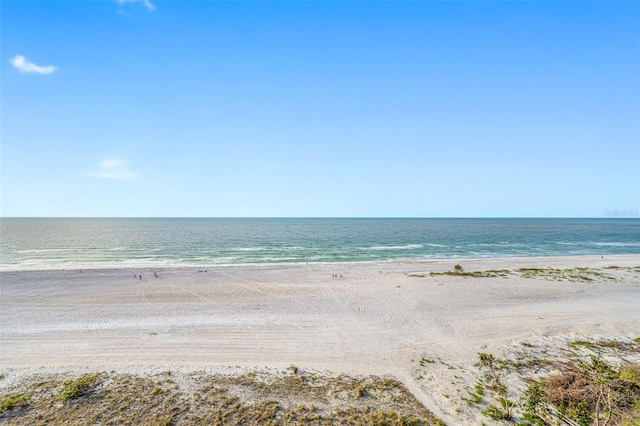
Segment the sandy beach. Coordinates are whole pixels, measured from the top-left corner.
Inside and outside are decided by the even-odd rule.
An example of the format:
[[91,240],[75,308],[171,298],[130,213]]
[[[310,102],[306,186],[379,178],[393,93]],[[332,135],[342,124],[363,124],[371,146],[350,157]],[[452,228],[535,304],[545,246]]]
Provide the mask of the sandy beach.
[[[176,369],[255,367],[285,368],[294,365],[313,370],[360,375],[391,375],[400,380],[429,409],[450,424],[462,424],[464,413],[453,413],[451,403],[440,397],[450,378],[434,369],[428,381],[417,379],[417,360],[426,357],[457,366],[473,366],[479,352],[499,353],[514,345],[565,342],[580,338],[636,338],[640,333],[640,259],[637,255],[617,256],[418,261],[373,263],[260,265],[83,270],[9,271],[0,272],[1,298],[0,370],[8,377],[0,383],[2,387],[12,384],[9,379],[35,373],[94,370],[144,371],[169,366]],[[522,268],[572,268],[591,267],[604,275],[593,275],[587,280],[554,279],[542,276],[525,277],[513,271]],[[457,262],[467,271],[508,270],[507,276],[481,277],[430,274],[452,270]]]

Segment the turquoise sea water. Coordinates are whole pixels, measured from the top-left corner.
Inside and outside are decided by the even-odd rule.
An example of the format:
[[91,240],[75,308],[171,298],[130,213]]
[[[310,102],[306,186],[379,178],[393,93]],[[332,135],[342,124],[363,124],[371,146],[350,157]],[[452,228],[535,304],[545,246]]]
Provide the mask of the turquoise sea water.
[[153,265],[190,265],[301,262],[339,262],[417,259],[633,254],[640,254],[640,219],[312,219],[172,219],[144,218],[126,219],[62,219],[2,218],[0,222],[0,269],[48,268]]

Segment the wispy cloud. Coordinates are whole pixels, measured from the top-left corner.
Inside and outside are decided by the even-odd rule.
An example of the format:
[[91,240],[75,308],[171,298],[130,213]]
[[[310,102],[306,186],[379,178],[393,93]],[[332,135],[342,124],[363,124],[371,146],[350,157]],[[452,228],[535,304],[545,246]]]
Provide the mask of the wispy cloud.
[[137,175],[128,166],[125,161],[116,159],[108,159],[101,162],[97,171],[91,173],[92,176],[104,179],[128,181],[133,181],[137,179]]
[[117,1],[119,5],[123,5],[127,3],[140,3],[149,10],[152,11],[156,9],[155,5],[154,5],[149,1],[151,0],[117,0]]
[[33,63],[28,61],[23,55],[17,55],[10,60],[12,64],[18,71],[26,73],[49,74],[54,72],[58,68],[50,65],[48,66],[39,66]]

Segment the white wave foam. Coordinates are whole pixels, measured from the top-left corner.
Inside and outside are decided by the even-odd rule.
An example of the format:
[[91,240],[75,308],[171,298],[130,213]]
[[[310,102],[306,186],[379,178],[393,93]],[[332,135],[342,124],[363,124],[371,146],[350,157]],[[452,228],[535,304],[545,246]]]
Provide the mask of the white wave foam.
[[362,248],[362,250],[409,250],[416,249],[424,247],[422,244],[406,244],[408,245],[394,246],[373,246],[365,248]]
[[308,248],[297,246],[286,246],[282,247],[242,247],[229,249],[230,251],[251,252],[265,251],[276,252],[283,252],[297,250],[305,250]]
[[553,242],[558,245],[579,246],[594,246],[617,247],[640,247],[640,242],[596,242],[592,241],[576,242],[564,242],[558,241],[560,242]]
[[49,249],[38,249],[16,250],[15,253],[18,254],[27,254],[48,253],[54,253],[75,252],[84,251],[84,248],[51,248]]
[[640,247],[640,242],[593,242],[592,245],[600,246],[619,247]]

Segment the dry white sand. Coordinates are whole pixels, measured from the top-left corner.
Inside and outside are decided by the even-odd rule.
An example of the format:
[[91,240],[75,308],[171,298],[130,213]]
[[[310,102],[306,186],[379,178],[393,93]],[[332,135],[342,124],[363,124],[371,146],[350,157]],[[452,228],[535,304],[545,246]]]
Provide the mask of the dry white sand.
[[[640,255],[626,256],[422,261],[374,263],[214,266],[191,268],[18,271],[0,272],[0,371],[12,377],[39,372],[77,370],[150,369],[156,366],[179,368],[209,368],[229,366],[285,368],[290,365],[339,373],[395,375],[435,414],[454,424],[461,422],[438,393],[444,388],[435,372],[427,383],[416,378],[416,362],[422,357],[440,359],[452,365],[470,366],[476,361],[478,352],[496,352],[509,345],[553,339],[564,341],[582,337],[633,338],[640,334],[640,275],[628,270],[605,270],[619,281],[570,282],[519,278],[468,278],[456,276],[430,276],[428,272],[452,270],[454,263],[461,263],[466,271],[528,267],[571,268],[575,267],[640,266]],[[425,272],[425,277],[408,276]]]

